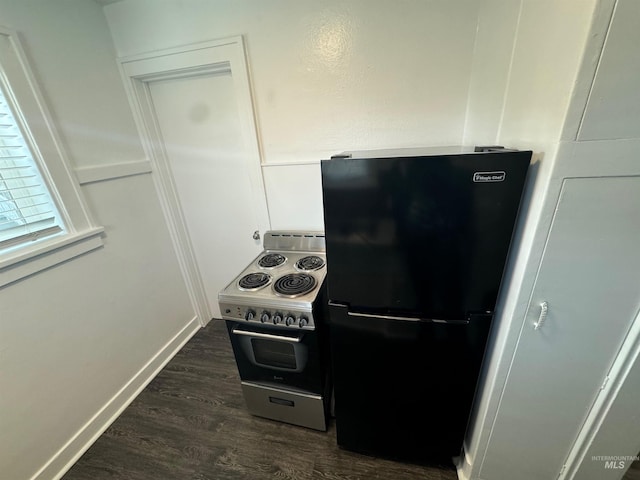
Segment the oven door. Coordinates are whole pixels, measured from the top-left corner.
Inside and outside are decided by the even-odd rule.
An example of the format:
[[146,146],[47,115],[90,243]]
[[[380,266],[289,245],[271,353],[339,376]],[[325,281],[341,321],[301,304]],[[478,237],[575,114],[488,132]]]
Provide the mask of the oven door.
[[322,375],[317,342],[317,335],[315,331],[289,330],[261,325],[226,321],[226,323],[241,379],[250,382],[269,384],[298,389],[318,394],[322,393]]

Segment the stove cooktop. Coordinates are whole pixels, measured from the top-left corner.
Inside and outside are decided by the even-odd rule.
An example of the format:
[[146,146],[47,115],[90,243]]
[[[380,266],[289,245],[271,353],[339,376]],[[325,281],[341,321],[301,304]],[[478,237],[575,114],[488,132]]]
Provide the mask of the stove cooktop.
[[324,250],[324,235],[320,232],[266,232],[264,242],[265,250],[244,269],[218,296],[223,319],[262,323],[285,328],[314,329],[313,305],[323,284],[326,274],[326,258]]

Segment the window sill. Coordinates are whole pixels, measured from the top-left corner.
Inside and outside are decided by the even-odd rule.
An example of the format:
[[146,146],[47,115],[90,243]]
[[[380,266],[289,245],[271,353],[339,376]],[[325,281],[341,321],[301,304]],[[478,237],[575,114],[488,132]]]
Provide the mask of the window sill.
[[0,256],[0,288],[24,278],[103,246],[102,235],[104,228],[98,227],[76,233],[59,236],[46,241],[39,242],[35,245],[17,250]]

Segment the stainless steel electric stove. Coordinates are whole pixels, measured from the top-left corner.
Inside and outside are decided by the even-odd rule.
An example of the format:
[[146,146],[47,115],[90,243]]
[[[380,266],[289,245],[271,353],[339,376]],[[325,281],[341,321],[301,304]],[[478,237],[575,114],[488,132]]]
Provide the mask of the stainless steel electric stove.
[[264,235],[264,251],[245,268],[219,295],[219,305],[229,333],[242,383],[243,392],[249,411],[255,415],[320,430],[326,430],[330,387],[328,345],[325,327],[325,289],[326,263],[324,233],[320,232],[270,231]]

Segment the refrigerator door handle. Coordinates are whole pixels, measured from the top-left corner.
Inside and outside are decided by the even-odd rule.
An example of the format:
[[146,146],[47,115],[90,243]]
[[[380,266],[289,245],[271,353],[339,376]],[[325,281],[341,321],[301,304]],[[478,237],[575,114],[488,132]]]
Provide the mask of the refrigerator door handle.
[[344,308],[348,308],[348,305],[331,301],[330,299],[328,302],[329,307],[330,306]]
[[397,316],[385,315],[379,315],[347,311],[348,316],[363,317],[380,319],[389,320],[396,320],[418,322],[429,322],[447,324],[467,324],[470,322],[467,320],[454,320],[432,319],[427,319],[416,317]]
[[392,320],[397,320],[420,322],[422,319],[414,317],[395,316],[385,315],[377,315],[348,311],[348,316],[364,317],[381,319]]
[[413,317],[403,316],[383,315],[379,315],[366,313],[356,312],[348,310],[349,306],[345,304],[329,301],[329,306],[343,308],[347,309],[347,316],[357,317],[372,318],[387,320],[395,320],[415,322],[427,322],[445,324],[468,324],[470,323],[469,319],[463,319],[449,320],[430,318]]

